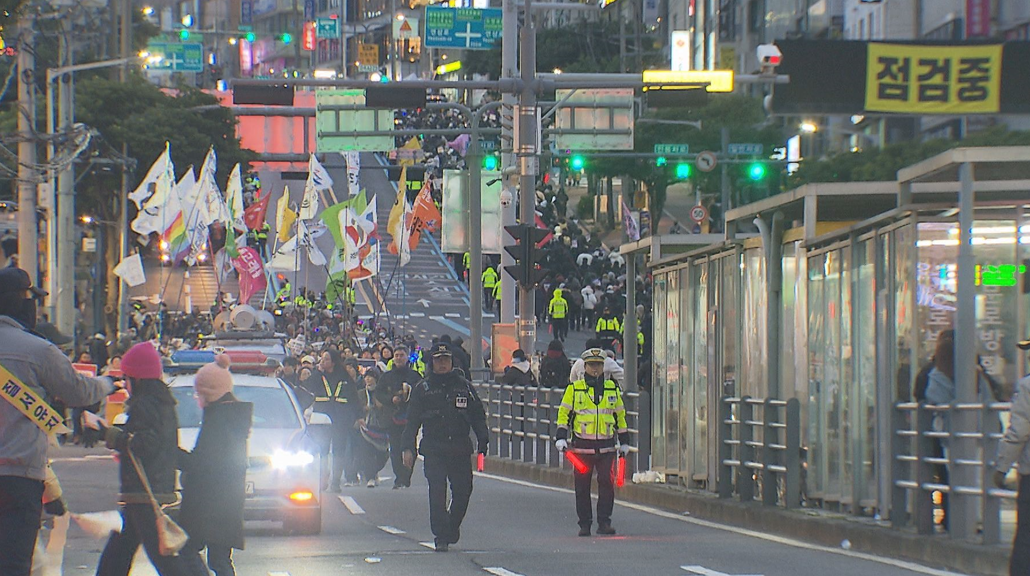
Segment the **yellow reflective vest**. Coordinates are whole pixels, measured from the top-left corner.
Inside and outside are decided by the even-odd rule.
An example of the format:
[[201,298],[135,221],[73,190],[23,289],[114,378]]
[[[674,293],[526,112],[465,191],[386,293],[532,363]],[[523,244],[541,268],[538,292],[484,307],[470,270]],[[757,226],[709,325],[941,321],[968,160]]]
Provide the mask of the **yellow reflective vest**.
[[482,285],[484,289],[491,289],[497,284],[499,280],[497,272],[493,268],[488,266],[484,270],[482,274]]
[[349,402],[346,396],[340,393],[343,391],[343,380],[337,382],[335,389],[330,385],[326,377],[322,376],[321,378],[324,390],[324,393],[315,396],[315,403],[335,403],[346,404]]
[[[574,439],[593,440],[614,440],[617,434],[628,432],[626,413],[621,390],[612,379],[606,380],[599,401],[595,404],[593,388],[583,379],[567,385],[559,406],[557,423],[559,429],[571,430],[574,445]],[[611,449],[615,449],[613,441]]]
[[563,298],[561,289],[555,289],[553,298],[550,301],[548,309],[548,314],[554,319],[562,319],[566,317],[568,309],[568,302]]
[[616,332],[621,333],[622,329],[621,324],[618,319],[619,318],[613,316],[609,318],[602,317],[598,318],[595,329],[595,332],[601,333],[604,332]]

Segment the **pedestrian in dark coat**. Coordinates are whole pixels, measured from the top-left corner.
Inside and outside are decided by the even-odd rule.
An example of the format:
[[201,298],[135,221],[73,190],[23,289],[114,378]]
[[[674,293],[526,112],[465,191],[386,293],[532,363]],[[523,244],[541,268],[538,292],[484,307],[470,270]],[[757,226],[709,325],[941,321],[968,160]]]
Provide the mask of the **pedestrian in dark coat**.
[[540,385],[553,388],[563,388],[568,385],[571,368],[571,363],[564,350],[562,342],[558,340],[553,340],[549,343],[547,352],[541,361],[540,366]]
[[178,418],[175,408],[176,402],[166,384],[161,380],[163,368],[159,353],[148,341],[133,346],[122,358],[122,371],[128,381],[129,399],[127,403],[128,419],[123,429],[111,427],[106,430],[107,446],[119,452],[120,499],[122,505],[123,530],[112,534],[100,558],[96,576],[127,576],[135,554],[141,544],[160,576],[179,576],[190,574],[182,556],[161,556],[154,509],[129,455],[130,450],[144,470],[156,500],[160,505],[171,504],[177,500],[175,492],[175,475],[177,455]]
[[206,569],[199,553],[207,547],[207,566],[218,576],[236,576],[232,560],[232,549],[244,549],[243,525],[247,460],[247,441],[252,424],[253,403],[239,401],[232,393],[233,386],[228,355],[219,355],[214,363],[202,367],[196,375],[194,385],[198,402],[203,410],[202,426],[192,452],[180,451],[179,466],[182,471],[183,500],[179,523],[187,532],[190,538],[182,552],[194,573],[205,574]]

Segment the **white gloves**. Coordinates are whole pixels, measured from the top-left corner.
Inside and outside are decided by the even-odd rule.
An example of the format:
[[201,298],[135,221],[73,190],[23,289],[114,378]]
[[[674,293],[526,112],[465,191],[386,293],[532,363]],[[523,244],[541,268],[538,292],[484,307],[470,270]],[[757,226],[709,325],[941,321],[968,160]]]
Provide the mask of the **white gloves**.
[[627,444],[620,444],[618,448],[618,449],[622,456],[628,456],[631,450],[631,446]]
[[558,439],[555,443],[556,448],[560,451],[562,452],[564,451],[568,448],[568,444],[567,440],[563,439]]

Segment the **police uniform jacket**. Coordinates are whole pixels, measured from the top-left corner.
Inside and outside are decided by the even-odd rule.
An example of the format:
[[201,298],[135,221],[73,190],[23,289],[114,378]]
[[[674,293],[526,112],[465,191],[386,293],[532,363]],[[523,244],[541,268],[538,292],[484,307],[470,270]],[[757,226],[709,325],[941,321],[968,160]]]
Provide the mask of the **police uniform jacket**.
[[469,456],[473,451],[470,430],[475,432],[478,442],[478,452],[485,452],[489,443],[484,408],[471,383],[454,370],[445,374],[430,373],[427,377],[413,388],[409,402],[408,421],[402,440],[403,450],[414,450],[418,429],[422,427],[422,440],[418,448],[422,456]]

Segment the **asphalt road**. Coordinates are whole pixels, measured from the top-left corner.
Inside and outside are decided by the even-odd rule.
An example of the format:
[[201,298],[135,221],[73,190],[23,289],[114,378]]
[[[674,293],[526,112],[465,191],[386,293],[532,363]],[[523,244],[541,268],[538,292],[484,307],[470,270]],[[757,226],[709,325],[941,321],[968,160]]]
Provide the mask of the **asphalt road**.
[[[388,488],[345,488],[342,494],[324,494],[323,531],[319,536],[286,536],[272,524],[248,523],[247,549],[234,554],[238,575],[282,576],[367,575],[413,576],[417,575],[578,576],[654,574],[801,576],[893,576],[950,573],[890,560],[881,560],[839,549],[826,549],[734,528],[723,528],[685,516],[635,505],[616,505],[613,521],[618,536],[578,538],[573,495],[567,491],[493,477],[488,472],[477,475],[470,509],[462,530],[462,540],[447,553],[433,552],[428,521],[427,486],[419,466],[410,489],[395,491]],[[61,479],[69,508],[81,512],[115,509],[116,465],[104,450],[73,447],[56,450],[54,468]],[[74,524],[69,532],[63,560],[63,576],[93,575],[104,543],[87,537]],[[144,558],[138,556],[132,575],[149,576],[155,573]]]

